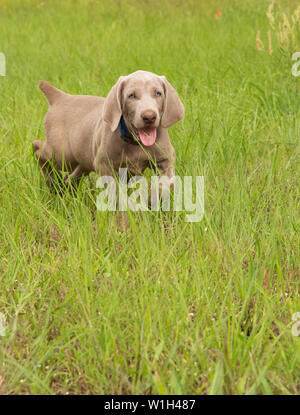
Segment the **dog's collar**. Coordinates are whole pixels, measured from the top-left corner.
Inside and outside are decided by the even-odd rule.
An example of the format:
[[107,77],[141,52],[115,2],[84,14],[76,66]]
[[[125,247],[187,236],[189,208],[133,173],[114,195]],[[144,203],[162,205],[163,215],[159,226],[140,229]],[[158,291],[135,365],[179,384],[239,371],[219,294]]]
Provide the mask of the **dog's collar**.
[[130,144],[136,145],[140,145],[139,144],[135,137],[127,130],[123,116],[122,115],[119,123],[119,127],[121,138],[124,141]]

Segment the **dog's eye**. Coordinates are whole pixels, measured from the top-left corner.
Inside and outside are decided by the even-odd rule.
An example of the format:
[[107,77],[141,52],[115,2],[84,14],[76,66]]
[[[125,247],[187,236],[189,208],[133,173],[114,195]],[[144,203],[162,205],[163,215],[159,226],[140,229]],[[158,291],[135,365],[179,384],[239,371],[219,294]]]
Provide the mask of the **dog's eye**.
[[156,96],[158,97],[162,95],[161,92],[157,91],[155,92],[155,96]]
[[131,98],[135,98],[135,94],[133,93],[132,93],[128,95],[128,98],[133,99]]

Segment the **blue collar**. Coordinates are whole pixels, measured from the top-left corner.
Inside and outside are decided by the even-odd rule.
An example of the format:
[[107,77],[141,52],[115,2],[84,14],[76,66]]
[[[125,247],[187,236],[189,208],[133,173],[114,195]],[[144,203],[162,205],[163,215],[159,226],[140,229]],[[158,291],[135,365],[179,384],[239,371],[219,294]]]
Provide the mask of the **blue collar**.
[[122,140],[130,144],[137,145],[139,145],[139,143],[127,129],[125,123],[123,116],[123,114],[120,119],[119,126],[120,133],[121,137]]

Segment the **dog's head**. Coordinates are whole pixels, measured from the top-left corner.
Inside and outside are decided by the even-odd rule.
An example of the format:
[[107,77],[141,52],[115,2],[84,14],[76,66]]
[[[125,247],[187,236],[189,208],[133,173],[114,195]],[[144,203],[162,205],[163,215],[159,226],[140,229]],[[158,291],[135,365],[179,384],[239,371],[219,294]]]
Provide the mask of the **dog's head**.
[[149,72],[143,71],[138,71],[126,76],[120,77],[118,81],[113,87],[106,98],[103,115],[104,121],[110,125],[112,131],[117,130],[122,114],[128,128],[139,138],[143,145],[149,146],[155,143],[158,127],[168,128],[183,118],[184,114],[184,108],[177,93],[164,76],[159,76]]

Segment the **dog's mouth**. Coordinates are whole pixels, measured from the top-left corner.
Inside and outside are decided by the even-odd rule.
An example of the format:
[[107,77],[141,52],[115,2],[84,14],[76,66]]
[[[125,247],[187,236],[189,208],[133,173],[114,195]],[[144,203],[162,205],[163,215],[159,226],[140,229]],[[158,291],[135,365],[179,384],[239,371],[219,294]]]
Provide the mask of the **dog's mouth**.
[[143,127],[145,128],[137,129],[137,133],[140,140],[144,146],[150,146],[154,144],[156,140],[157,134],[157,129],[152,127]]

